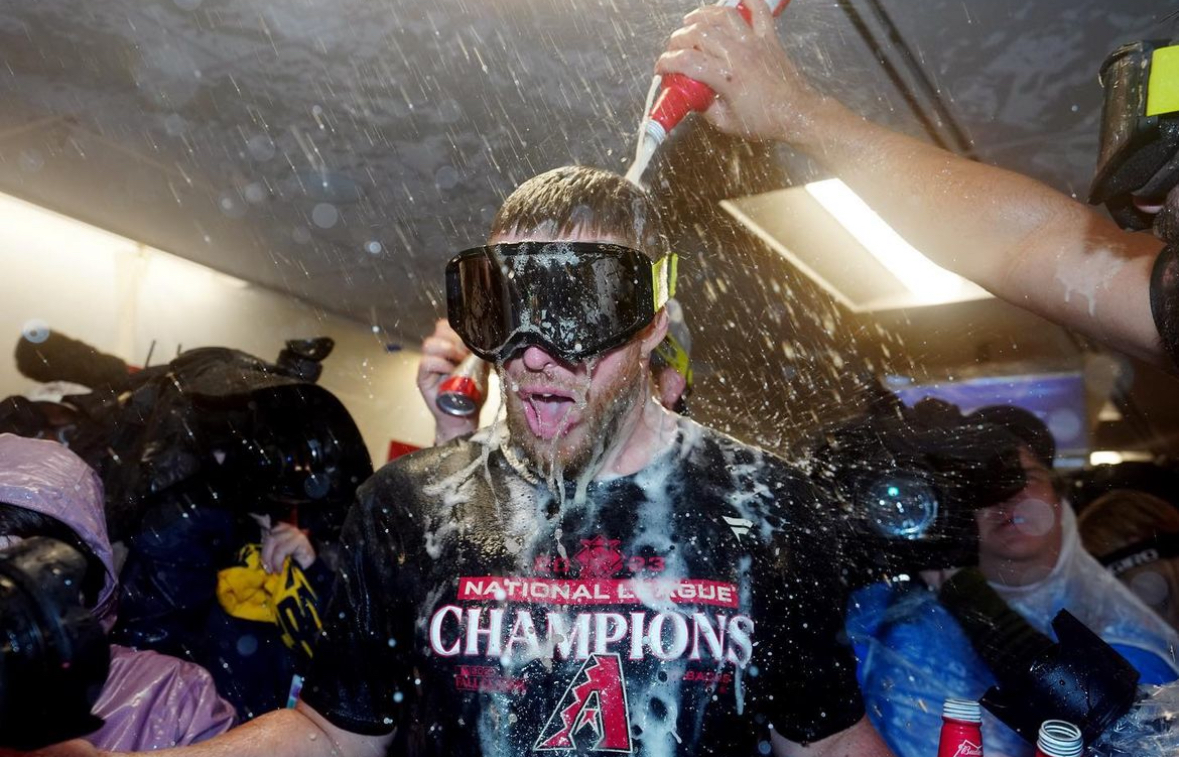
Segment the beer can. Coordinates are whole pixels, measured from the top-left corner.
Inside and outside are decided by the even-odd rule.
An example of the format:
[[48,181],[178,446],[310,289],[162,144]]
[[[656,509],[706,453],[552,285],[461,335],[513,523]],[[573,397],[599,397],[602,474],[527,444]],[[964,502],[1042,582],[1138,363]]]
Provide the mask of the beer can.
[[457,367],[441,384],[436,400],[436,406],[446,414],[458,417],[467,417],[478,412],[485,398],[485,388],[484,384],[486,372],[481,360],[472,353],[460,363]]

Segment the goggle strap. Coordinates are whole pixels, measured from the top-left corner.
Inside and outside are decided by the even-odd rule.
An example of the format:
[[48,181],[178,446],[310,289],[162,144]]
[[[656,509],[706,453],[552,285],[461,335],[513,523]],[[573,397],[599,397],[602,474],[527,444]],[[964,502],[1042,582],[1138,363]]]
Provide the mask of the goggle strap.
[[1179,556],[1179,534],[1161,533],[1123,547],[1099,559],[1100,563],[1116,577],[1134,568],[1161,560],[1169,559]]
[[653,284],[652,288],[654,300],[653,309],[655,313],[666,304],[667,300],[675,294],[675,284],[678,256],[674,253],[670,253],[651,265],[652,269]]
[[1179,45],[1157,48],[1151,56],[1151,68],[1148,81],[1146,110],[1145,115],[1148,117],[1162,115],[1179,111]]
[[678,373],[685,378],[686,384],[690,387],[693,383],[693,374],[690,362],[690,357],[681,344],[669,332],[660,344],[656,347],[656,351],[665,362]]

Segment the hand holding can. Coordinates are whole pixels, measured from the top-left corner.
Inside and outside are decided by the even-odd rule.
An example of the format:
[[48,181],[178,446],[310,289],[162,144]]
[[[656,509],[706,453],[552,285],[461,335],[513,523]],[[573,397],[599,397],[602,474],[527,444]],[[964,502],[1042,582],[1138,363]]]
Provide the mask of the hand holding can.
[[440,385],[436,400],[437,407],[448,415],[459,417],[469,417],[477,414],[486,398],[486,386],[487,364],[473,354],[469,354],[458,366]]
[[[436,322],[434,332],[422,342],[422,357],[418,366],[417,384],[422,397],[435,421],[435,444],[442,444],[454,438],[473,432],[477,426],[479,409],[483,401],[482,397],[476,403],[475,412],[465,416],[452,414],[443,410],[439,403],[439,397],[442,387],[471,354],[445,318]],[[488,367],[486,363],[479,362],[476,380],[481,389],[480,394],[485,396]]]

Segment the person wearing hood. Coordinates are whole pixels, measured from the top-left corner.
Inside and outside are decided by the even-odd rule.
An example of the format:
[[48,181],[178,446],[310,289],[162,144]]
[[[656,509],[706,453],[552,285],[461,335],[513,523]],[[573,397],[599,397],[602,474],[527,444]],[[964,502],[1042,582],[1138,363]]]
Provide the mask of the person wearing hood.
[[[1179,635],[1082,548],[1072,507],[1061,497],[1051,468],[1056,446],[1046,426],[1031,413],[1011,406],[991,406],[972,413],[967,419],[1002,426],[1020,440],[1020,456],[1027,479],[1025,488],[1006,502],[977,511],[980,571],[1008,605],[1039,631],[1053,637],[1051,621],[1062,608],[1067,610],[1135,666],[1142,684],[1163,684],[1179,679],[1179,665],[1173,651],[1179,647]],[[858,673],[869,716],[892,750],[902,757],[920,757],[937,753],[942,702],[947,698],[978,699],[997,681],[936,592],[951,571],[923,573],[924,580],[875,585],[855,593],[849,607],[847,631],[857,650]],[[982,726],[986,755],[1030,756],[1035,748],[985,711]]]
[[[59,443],[0,433],[0,548],[34,536],[46,536],[63,541],[82,552],[90,566],[82,588],[85,604],[108,633],[115,623],[117,587],[114,559],[105,524],[102,489],[97,475],[83,460]],[[106,723],[84,739],[102,750],[145,751],[195,743],[227,731],[235,721],[234,709],[217,694],[210,674],[199,666],[172,657],[111,644],[109,676],[91,712]]]

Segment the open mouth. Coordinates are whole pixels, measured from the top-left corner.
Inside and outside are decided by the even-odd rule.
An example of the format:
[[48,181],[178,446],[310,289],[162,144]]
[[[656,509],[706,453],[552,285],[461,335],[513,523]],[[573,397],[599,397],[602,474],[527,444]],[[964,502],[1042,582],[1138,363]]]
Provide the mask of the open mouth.
[[539,438],[550,439],[568,430],[574,421],[572,410],[575,404],[575,398],[568,390],[546,387],[538,387],[529,389],[521,389],[519,393],[530,429]]
[[1000,528],[1019,527],[1023,525],[1026,521],[1026,519],[1019,515],[1012,514],[1005,518],[1003,520],[1000,524]]
[[995,534],[1003,533],[1012,529],[1020,529],[1026,520],[1022,515],[1014,511],[1003,511],[998,513],[992,513],[990,519],[990,533]]

